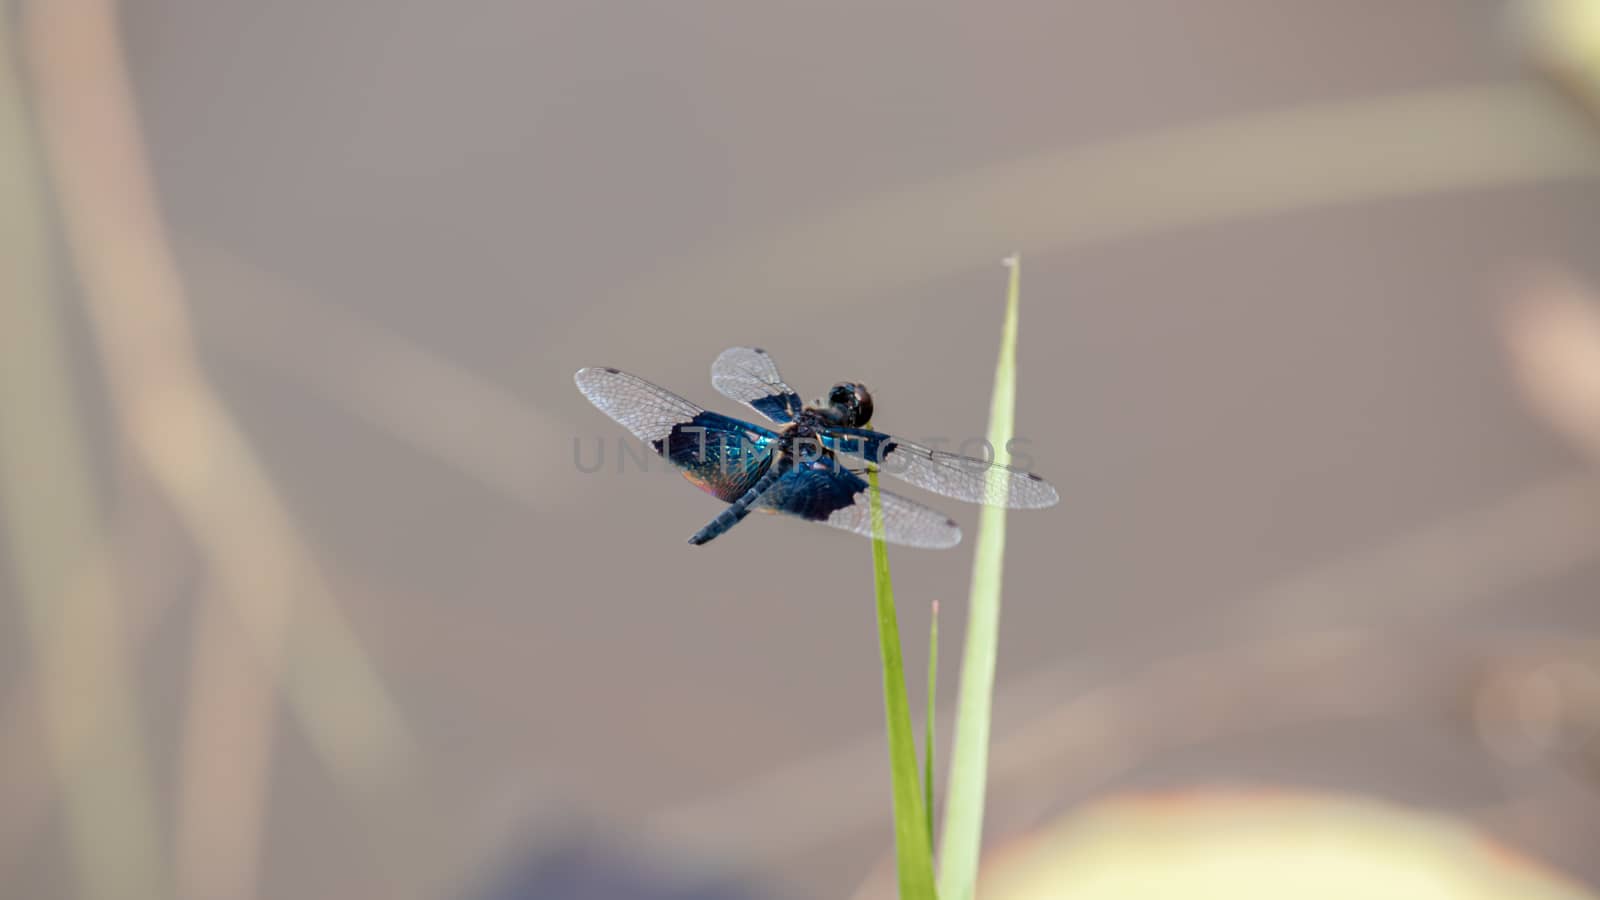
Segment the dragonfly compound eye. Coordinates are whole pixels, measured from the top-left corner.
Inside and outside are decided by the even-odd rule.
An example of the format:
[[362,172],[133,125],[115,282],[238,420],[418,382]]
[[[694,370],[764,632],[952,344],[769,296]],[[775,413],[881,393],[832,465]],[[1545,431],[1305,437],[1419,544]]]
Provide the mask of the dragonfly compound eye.
[[872,419],[874,407],[872,397],[865,387],[861,385],[854,385],[854,401],[856,426],[865,427]]

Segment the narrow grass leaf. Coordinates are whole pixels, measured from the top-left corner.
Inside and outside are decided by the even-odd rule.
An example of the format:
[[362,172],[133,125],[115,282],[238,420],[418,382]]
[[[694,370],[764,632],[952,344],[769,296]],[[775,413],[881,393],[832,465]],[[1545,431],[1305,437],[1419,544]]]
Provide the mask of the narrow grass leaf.
[[[952,756],[947,785],[940,862],[939,890],[946,900],[970,900],[974,895],[981,844],[991,720],[991,706],[997,649],[1006,511],[1003,507],[985,506],[981,512],[968,611],[969,618],[960,678]],[[992,399],[988,437],[998,462],[1009,460],[1005,448],[1013,435],[1015,390],[1015,355],[1020,287],[1020,259],[1014,255],[1005,261],[1009,271],[1006,309]]]
[[917,755],[910,714],[892,585],[888,563],[877,471],[873,469],[868,472],[873,541],[874,580],[883,670],[883,682],[893,790],[893,802],[899,893],[901,900],[932,900],[936,897],[930,840],[919,791]]
[[924,792],[923,801],[927,824],[928,841],[931,849],[935,839],[934,825],[935,794],[934,790],[935,766],[935,714],[936,702],[939,602],[934,600],[931,608],[927,692],[927,709],[924,738]]

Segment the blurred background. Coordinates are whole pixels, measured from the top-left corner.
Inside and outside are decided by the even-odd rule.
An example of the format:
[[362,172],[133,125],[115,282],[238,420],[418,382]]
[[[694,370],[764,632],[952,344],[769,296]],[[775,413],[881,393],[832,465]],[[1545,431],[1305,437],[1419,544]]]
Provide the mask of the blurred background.
[[[1023,254],[1018,433],[1063,505],[1010,516],[987,833],[997,873],[1087,814],[1137,863],[1151,834],[1241,810],[1276,837],[1338,825],[1386,848],[1394,820],[1452,835],[1440,865],[1539,872],[1568,897],[1600,882],[1600,253],[1600,15],[1594,2],[1221,0],[843,4],[20,0],[0,20],[0,883],[15,897],[795,898],[888,896],[892,833],[868,541],[796,522],[758,518],[702,549],[683,543],[718,507],[672,475],[618,459],[626,435],[573,389],[577,367],[616,365],[725,413],[707,366],[728,345],[765,346],[806,398],[845,378],[872,386],[886,431],[956,440],[984,434],[1008,252]],[[941,602],[945,700],[954,699],[971,544],[892,554],[909,671],[922,671],[930,604]],[[977,510],[923,497],[972,534]]]

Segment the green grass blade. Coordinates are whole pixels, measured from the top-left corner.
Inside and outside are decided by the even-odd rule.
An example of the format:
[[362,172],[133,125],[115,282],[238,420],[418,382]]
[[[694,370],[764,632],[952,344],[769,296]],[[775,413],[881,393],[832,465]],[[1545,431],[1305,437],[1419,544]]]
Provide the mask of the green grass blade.
[[934,900],[936,896],[930,841],[919,792],[917,755],[909,709],[898,625],[887,557],[877,471],[873,469],[869,473],[875,591],[883,669],[883,679],[892,782],[899,893],[901,900]]
[[[1006,509],[986,506],[981,512],[968,613],[969,619],[961,670],[951,765],[948,778],[941,850],[940,891],[946,900],[970,900],[974,895],[981,844],[991,720],[991,704],[996,660]],[[1013,436],[1015,385],[1015,354],[1020,286],[1020,260],[1015,256],[1006,260],[1009,272],[1006,310],[992,399],[988,438],[999,462],[1007,461],[1006,445]]]
[[927,711],[924,734],[924,789],[923,802],[927,825],[928,842],[931,848],[935,839],[934,823],[935,797],[934,789],[935,767],[935,712],[936,702],[939,604],[936,599],[931,608],[929,653],[928,658]]

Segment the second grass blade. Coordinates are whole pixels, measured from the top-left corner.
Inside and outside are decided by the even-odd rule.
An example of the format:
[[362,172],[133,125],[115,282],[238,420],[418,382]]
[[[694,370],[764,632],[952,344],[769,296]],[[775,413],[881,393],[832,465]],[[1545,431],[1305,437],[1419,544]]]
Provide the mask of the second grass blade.
[[871,469],[868,476],[873,532],[874,581],[882,660],[885,703],[893,792],[893,805],[900,900],[933,900],[936,896],[928,823],[923,813],[919,787],[919,771],[905,679],[900,639],[885,542],[877,470]]
[[936,734],[935,719],[937,687],[938,629],[939,604],[936,599],[931,606],[929,651],[928,659],[927,710],[924,731],[924,786],[923,803],[930,849],[934,846],[935,838],[935,793],[934,789],[935,769],[935,746]]
[[[970,900],[974,896],[981,845],[991,718],[991,705],[996,659],[1006,510],[1002,507],[986,506],[981,513],[968,611],[968,625],[961,669],[954,741],[947,786],[940,861],[939,890],[946,900]],[[1014,256],[1005,261],[1010,270],[1004,324],[992,398],[988,438],[997,462],[1007,462],[1006,447],[1013,435],[1015,391],[1015,354],[1020,286],[1020,260]]]

